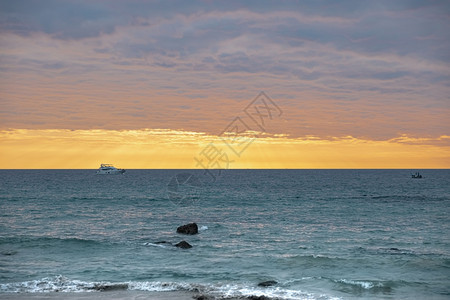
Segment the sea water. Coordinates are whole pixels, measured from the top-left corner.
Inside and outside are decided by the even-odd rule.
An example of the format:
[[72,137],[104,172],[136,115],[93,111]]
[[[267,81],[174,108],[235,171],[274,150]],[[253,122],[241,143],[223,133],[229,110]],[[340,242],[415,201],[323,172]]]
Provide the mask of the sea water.
[[[113,288],[147,291],[193,290],[216,297],[263,296],[285,299],[450,299],[450,170],[421,170],[423,178],[414,180],[410,175],[417,170],[222,170],[213,174],[202,170],[128,170],[124,175],[96,175],[94,170],[0,170],[0,296],[9,293],[21,293],[98,291]],[[175,233],[177,226],[196,221],[200,229],[199,234],[188,236]],[[182,240],[188,241],[194,248],[182,249],[172,246]],[[275,281],[274,286],[262,287],[257,284],[269,280]]]

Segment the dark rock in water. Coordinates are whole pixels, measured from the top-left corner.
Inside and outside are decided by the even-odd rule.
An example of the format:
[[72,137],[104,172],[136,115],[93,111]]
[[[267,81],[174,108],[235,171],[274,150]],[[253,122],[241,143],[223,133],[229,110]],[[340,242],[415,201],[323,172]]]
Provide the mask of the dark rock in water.
[[266,296],[255,296],[251,295],[253,296],[249,296],[245,299],[254,300],[269,300],[272,299]]
[[196,295],[192,297],[196,300],[210,300],[212,299],[204,295]]
[[177,228],[177,233],[179,233],[193,235],[198,233],[198,227],[196,223],[191,223],[189,224],[183,225]]
[[183,248],[184,249],[188,249],[193,247],[189,244],[189,243],[185,241],[182,241],[180,242],[176,244],[175,243],[175,247]]
[[258,283],[258,286],[263,287],[267,287],[272,286],[277,284],[277,281],[271,280],[267,280],[269,281],[266,281]]
[[170,242],[164,241],[158,241],[153,244],[172,244]]
[[[226,299],[253,300],[275,300],[275,298],[270,298],[266,296],[257,296],[254,295],[250,296],[245,296],[234,298],[229,298],[227,297]],[[199,294],[201,295],[197,295],[193,296],[193,299],[198,300],[211,300],[220,299],[224,299],[226,298],[222,298],[210,297],[205,295]],[[277,297],[276,299],[278,299]]]
[[128,284],[97,284],[91,289],[98,291],[110,291],[123,290],[127,290],[128,288]]

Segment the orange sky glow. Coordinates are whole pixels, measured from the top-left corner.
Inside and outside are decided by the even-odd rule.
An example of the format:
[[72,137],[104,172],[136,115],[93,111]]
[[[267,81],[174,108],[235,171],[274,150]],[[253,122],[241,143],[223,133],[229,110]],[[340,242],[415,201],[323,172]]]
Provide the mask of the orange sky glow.
[[[96,169],[100,163],[113,163],[120,167],[142,169],[164,168],[179,169],[202,168],[195,159],[219,163],[208,167],[212,168],[355,168],[450,168],[450,150],[435,143],[448,141],[450,136],[445,136],[433,141],[404,137],[383,141],[373,141],[348,137],[325,140],[314,137],[294,138],[268,136],[255,138],[238,157],[224,142],[220,137],[197,132],[166,130],[150,130],[126,130],[122,131],[106,130],[16,130],[0,132],[0,166],[9,169],[39,169],[43,168],[60,169]],[[207,160],[202,153],[208,147],[214,146],[221,155],[221,159]]]

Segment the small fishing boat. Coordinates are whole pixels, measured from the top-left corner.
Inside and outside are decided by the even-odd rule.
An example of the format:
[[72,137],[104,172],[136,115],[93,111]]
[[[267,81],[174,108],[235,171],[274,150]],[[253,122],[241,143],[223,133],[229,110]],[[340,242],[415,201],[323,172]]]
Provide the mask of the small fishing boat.
[[100,168],[97,170],[96,174],[102,174],[100,175],[109,174],[121,174],[125,173],[125,170],[123,169],[119,169],[115,168],[112,164],[101,164]]
[[417,173],[411,175],[412,177],[413,178],[417,178],[415,179],[422,178],[422,176],[419,172],[415,172]]

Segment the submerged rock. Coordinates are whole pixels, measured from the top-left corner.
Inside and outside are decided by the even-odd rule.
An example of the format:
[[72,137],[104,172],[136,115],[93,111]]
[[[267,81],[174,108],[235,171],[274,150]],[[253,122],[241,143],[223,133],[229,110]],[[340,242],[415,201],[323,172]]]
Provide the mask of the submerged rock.
[[123,290],[127,290],[129,286],[125,282],[124,284],[120,283],[118,284],[95,284],[92,288],[93,290],[105,292],[103,291],[112,291]]
[[177,229],[177,233],[187,234],[189,235],[193,235],[198,233],[198,227],[196,223],[188,223],[190,224],[183,225],[178,227]]
[[212,299],[207,296],[203,295],[196,295],[192,297],[194,298],[192,299],[199,300],[210,300]]
[[267,287],[272,286],[277,284],[277,281],[271,280],[267,280],[269,281],[266,281],[258,283],[258,286],[263,287]]
[[245,299],[252,300],[270,300],[272,299],[268,297],[263,295],[261,296],[257,296],[251,295],[253,296],[249,296]]
[[183,249],[187,249],[192,248],[192,247],[189,243],[185,241],[182,241],[180,242],[176,244],[175,243],[175,247],[181,248]]

